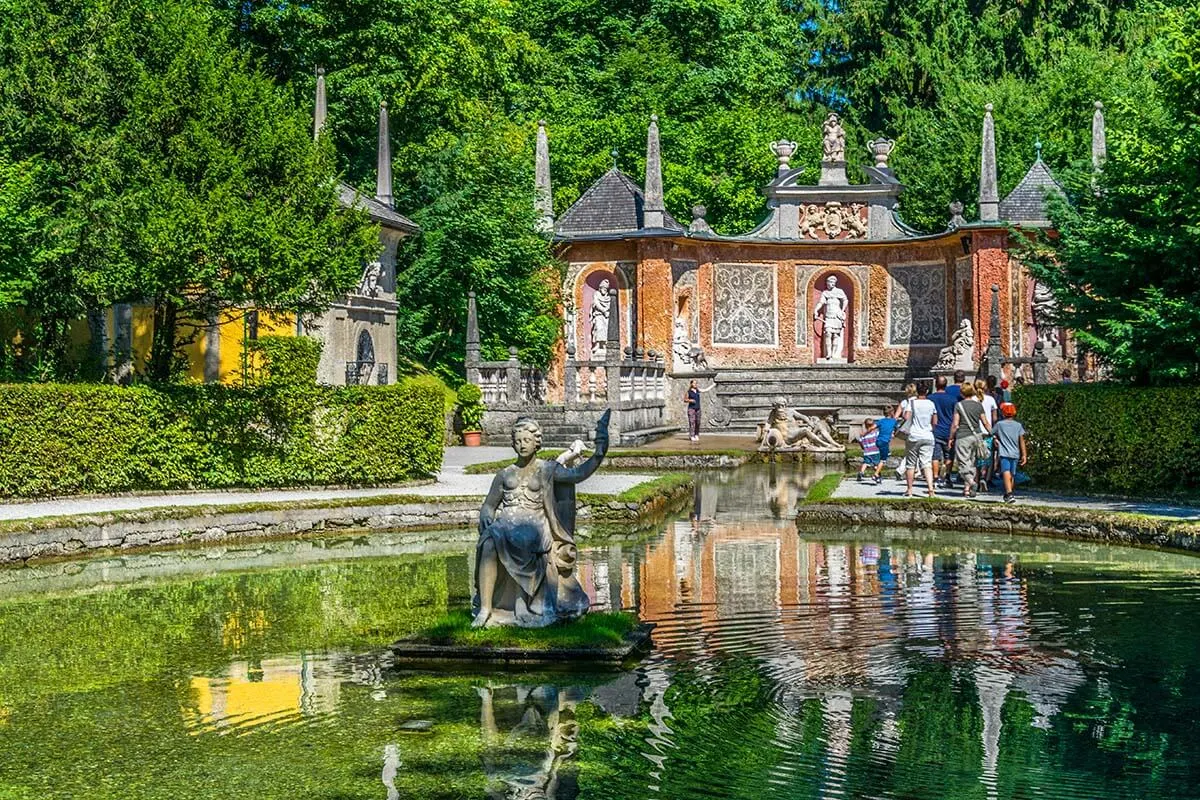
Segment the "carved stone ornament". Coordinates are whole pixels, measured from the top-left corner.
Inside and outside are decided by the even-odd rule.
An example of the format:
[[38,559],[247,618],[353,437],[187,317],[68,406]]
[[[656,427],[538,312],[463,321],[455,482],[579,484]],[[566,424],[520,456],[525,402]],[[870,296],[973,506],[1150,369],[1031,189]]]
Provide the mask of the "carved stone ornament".
[[845,162],[845,132],[841,125],[837,113],[831,113],[826,119],[823,125],[823,157],[826,162]]
[[383,267],[380,261],[373,261],[366,266],[356,293],[366,297],[378,297],[382,291],[379,283],[383,276]]
[[[846,207],[837,201],[831,201],[823,205],[811,204],[799,207],[799,233],[801,237],[814,239],[865,238],[868,232],[868,226],[866,220],[866,206],[860,203],[852,203]],[[820,235],[823,231],[824,237]]]
[[782,172],[790,169],[789,164],[791,156],[796,152],[798,145],[793,141],[781,140],[770,143],[771,152],[776,155],[779,163],[778,170]]
[[867,145],[869,154],[873,157],[876,167],[881,168],[887,168],[890,155],[895,145],[894,139],[880,138],[870,141]]
[[1047,286],[1039,281],[1034,281],[1031,302],[1032,319],[1038,341],[1042,342],[1046,347],[1057,347],[1060,343],[1059,328],[1055,325],[1058,309],[1058,305],[1052,290]]
[[964,318],[952,335],[950,343],[939,352],[939,357],[933,369],[937,370],[973,370],[974,334],[970,319]]
[[760,452],[791,452],[798,451],[821,452],[845,452],[845,446],[836,441],[832,428],[828,420],[804,414],[797,409],[788,407],[786,399],[781,396],[774,399],[766,422],[758,424],[756,437]]

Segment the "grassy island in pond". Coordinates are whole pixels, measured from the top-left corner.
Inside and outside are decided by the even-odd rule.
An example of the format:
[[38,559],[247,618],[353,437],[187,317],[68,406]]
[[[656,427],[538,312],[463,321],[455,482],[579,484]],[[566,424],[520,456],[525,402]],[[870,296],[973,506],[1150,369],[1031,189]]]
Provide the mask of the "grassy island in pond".
[[627,643],[627,636],[639,626],[635,614],[627,612],[599,612],[589,613],[574,621],[554,624],[543,628],[524,628],[509,626],[486,628],[472,628],[470,612],[463,610],[448,613],[414,635],[406,638],[405,642],[455,647],[482,648],[517,648],[533,650],[568,650],[591,649],[601,651],[619,649]]

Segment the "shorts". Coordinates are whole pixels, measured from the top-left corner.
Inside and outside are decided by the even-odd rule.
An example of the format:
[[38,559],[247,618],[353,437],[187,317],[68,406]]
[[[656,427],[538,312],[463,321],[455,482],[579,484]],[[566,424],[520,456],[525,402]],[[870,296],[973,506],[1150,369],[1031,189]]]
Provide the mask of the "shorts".
[[1008,472],[1014,475],[1017,473],[1019,458],[1012,458],[1000,457],[1000,473]]
[[876,454],[872,455],[863,455],[863,465],[873,467],[880,464],[880,454]]
[[934,442],[927,440],[915,440],[909,439],[906,448],[906,454],[905,465],[907,469],[919,469],[923,470],[931,467],[934,448]]
[[879,452],[879,458],[881,462],[886,462],[890,457],[890,440],[885,441],[878,441],[877,445]]
[[935,438],[933,444],[933,449],[932,456],[933,460],[941,462],[950,461],[954,459],[954,451],[950,444],[949,440]]

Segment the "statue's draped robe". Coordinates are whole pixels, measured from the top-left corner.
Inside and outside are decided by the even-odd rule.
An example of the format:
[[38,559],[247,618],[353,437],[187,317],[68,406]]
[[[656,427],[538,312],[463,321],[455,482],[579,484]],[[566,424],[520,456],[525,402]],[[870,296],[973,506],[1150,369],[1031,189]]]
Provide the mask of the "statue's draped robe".
[[524,627],[540,627],[557,621],[577,618],[587,612],[590,602],[576,576],[575,513],[575,484],[587,478],[599,467],[607,448],[599,445],[592,456],[576,467],[566,467],[554,460],[540,460],[525,484],[520,484],[518,467],[512,464],[498,472],[480,511],[473,614],[480,610],[478,565],[485,541],[493,542],[499,563],[492,605],[492,619],[497,624],[514,624]]

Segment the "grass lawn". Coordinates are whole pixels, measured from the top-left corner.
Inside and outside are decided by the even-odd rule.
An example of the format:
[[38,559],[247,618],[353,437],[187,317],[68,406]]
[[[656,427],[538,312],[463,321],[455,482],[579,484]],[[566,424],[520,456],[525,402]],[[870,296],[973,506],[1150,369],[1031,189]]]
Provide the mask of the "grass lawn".
[[831,473],[824,476],[810,486],[805,498],[805,502],[817,502],[829,499],[842,481],[843,477],[843,473]]
[[448,613],[405,641],[464,647],[519,648],[541,650],[591,648],[603,650],[616,648],[623,643],[625,636],[637,626],[638,622],[634,614],[626,612],[592,612],[573,622],[560,623],[542,628],[499,627],[474,629],[470,627],[472,616],[465,610]]

